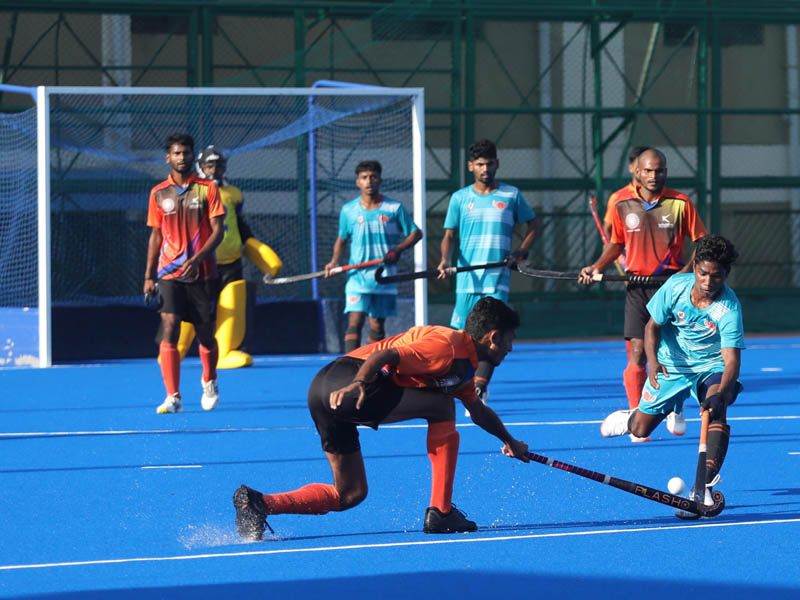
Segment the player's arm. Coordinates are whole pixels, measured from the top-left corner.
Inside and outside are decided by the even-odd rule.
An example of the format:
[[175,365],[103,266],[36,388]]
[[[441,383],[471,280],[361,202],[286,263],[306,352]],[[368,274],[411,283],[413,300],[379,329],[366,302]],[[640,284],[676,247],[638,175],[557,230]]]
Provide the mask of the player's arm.
[[185,278],[189,279],[194,277],[201,263],[209,253],[213,252],[222,240],[224,232],[223,227],[223,216],[209,217],[211,233],[206,241],[195,254],[186,261],[181,276]]
[[606,246],[598,259],[592,264],[581,269],[578,279],[579,283],[587,285],[593,283],[592,275],[601,273],[620,256],[624,248],[624,244],[619,242],[611,242]]
[[647,359],[648,369],[648,375],[651,386],[658,390],[660,386],[657,381],[657,377],[658,373],[662,373],[664,377],[669,377],[668,373],[665,367],[658,362],[657,352],[661,339],[661,326],[651,317],[645,327],[645,331],[644,348]]
[[480,427],[488,433],[495,436],[502,441],[504,445],[502,451],[504,455],[526,462],[530,460],[527,455],[528,445],[521,441],[514,438],[508,431],[499,417],[492,408],[479,401],[465,405],[469,412],[473,423]]
[[441,259],[437,268],[440,272],[437,278],[442,279],[448,276],[443,270],[451,266],[451,262],[450,258],[452,245],[455,235],[455,229],[449,228],[451,229],[445,228],[443,237],[440,245]]
[[415,244],[422,239],[422,233],[420,229],[415,229],[401,242],[393,248],[385,255],[384,260],[385,264],[394,264],[399,260],[401,253]]
[[702,404],[702,407],[709,410],[713,419],[717,418],[720,414],[724,415],[726,408],[731,401],[735,385],[739,377],[741,361],[741,349],[737,347],[720,348],[725,367],[720,382],[717,386],[713,385],[709,387],[708,392]]
[[336,410],[342,403],[345,398],[357,396],[356,409],[360,409],[364,402],[365,398],[365,382],[369,381],[379,373],[384,365],[396,366],[400,361],[399,353],[394,349],[390,349],[379,350],[370,354],[361,366],[350,384],[331,393],[329,397],[329,401],[331,409]]
[[337,236],[333,247],[333,251],[331,260],[325,266],[326,277],[328,277],[330,269],[339,266],[339,262],[345,246],[346,242],[341,236]]
[[162,233],[160,227],[152,227],[148,242],[146,266],[144,277],[144,283],[143,292],[146,294],[152,294],[155,288],[155,283],[157,276],[157,263],[163,239]]
[[539,236],[540,234],[540,228],[537,217],[526,221],[527,231],[518,249],[511,252],[507,258],[506,256],[506,263],[511,269],[511,265],[528,257],[530,247]]

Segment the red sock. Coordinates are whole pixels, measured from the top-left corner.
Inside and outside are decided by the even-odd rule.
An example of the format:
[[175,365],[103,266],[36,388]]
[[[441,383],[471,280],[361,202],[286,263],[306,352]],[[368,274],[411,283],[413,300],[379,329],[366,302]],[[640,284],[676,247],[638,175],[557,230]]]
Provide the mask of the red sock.
[[431,463],[432,481],[430,506],[436,507],[443,513],[449,513],[451,509],[451,503],[455,471],[457,462],[460,436],[456,430],[454,421],[435,423],[429,423],[427,435],[427,451]]
[[180,355],[176,344],[171,344],[161,341],[159,348],[159,353],[161,361],[161,371],[167,394],[168,395],[179,393],[180,377]]
[[644,385],[647,379],[647,374],[646,367],[642,365],[638,365],[629,363],[623,373],[623,377],[624,385],[628,401],[629,409],[633,409],[638,407]]
[[215,339],[213,348],[210,349],[201,344],[198,345],[198,349],[203,369],[202,378],[206,382],[216,379],[217,375],[216,368],[218,360],[218,346]]
[[630,357],[631,343],[630,339],[626,339],[625,341],[626,345],[626,357],[629,361]]
[[293,491],[276,494],[264,494],[263,498],[270,514],[325,514],[330,511],[340,511],[340,496],[334,485],[314,483],[302,487]]

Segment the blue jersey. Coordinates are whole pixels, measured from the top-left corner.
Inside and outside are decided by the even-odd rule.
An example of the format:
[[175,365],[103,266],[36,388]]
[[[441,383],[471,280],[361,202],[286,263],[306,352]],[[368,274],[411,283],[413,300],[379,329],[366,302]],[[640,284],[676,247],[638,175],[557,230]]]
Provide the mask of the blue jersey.
[[[383,196],[379,205],[370,211],[364,208],[359,197],[347,203],[342,207],[339,218],[339,237],[350,242],[350,257],[349,264],[355,264],[385,257],[386,253],[405,239],[418,228],[401,203]],[[380,264],[372,267],[351,270],[347,273],[346,294],[366,294],[375,293],[396,294],[397,284],[379,285],[375,279],[375,272]],[[387,276],[396,273],[396,265],[385,265],[383,270]]]
[[[516,223],[527,222],[535,218],[535,213],[528,205],[516,187],[500,183],[491,194],[482,195],[475,192],[472,185],[456,191],[451,197],[444,224],[444,229],[458,229],[459,245],[456,267],[501,261],[507,257],[511,250],[513,228]],[[468,271],[457,274],[457,293],[494,293],[509,290],[510,270],[503,268],[497,269]]]
[[742,312],[741,306],[733,290],[726,285],[710,306],[700,310],[692,303],[690,295],[695,280],[694,273],[673,275],[656,293],[646,306],[654,321],[661,326],[661,340],[657,355],[660,364],[666,367],[668,373],[711,373],[724,371],[724,363],[721,353],[721,348],[744,348]]

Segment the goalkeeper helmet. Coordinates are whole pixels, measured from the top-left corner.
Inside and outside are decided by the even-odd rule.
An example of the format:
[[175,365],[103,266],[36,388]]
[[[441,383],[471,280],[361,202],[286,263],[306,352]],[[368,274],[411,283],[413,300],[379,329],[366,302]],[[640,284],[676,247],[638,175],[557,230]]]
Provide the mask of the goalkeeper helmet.
[[216,183],[220,185],[222,184],[222,178],[221,176],[224,171],[227,162],[225,157],[221,150],[212,145],[205,148],[198,156],[196,168],[198,174],[202,177],[207,177],[202,167],[208,162],[215,161],[222,167],[222,171],[218,177]]

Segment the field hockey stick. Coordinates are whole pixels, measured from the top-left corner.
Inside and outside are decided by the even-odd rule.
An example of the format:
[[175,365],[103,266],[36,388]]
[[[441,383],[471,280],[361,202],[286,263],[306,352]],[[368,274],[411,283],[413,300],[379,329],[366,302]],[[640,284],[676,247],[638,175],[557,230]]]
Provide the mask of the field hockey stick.
[[[593,196],[590,196],[590,206],[593,219],[599,232],[604,244],[609,244],[609,239],[607,234],[601,223],[597,210],[597,198]],[[620,275],[624,275],[624,270],[617,259],[614,263],[615,267]]]
[[[526,276],[537,278],[578,281],[579,272],[575,271],[569,272],[564,272],[536,269],[527,260],[516,264],[517,271]],[[620,281],[644,284],[665,282],[668,276],[649,276],[630,274],[625,274],[621,275],[600,273],[592,276],[593,281]]]
[[[693,501],[702,503],[705,497],[706,477],[707,437],[710,415],[709,410],[703,409],[701,415],[701,419],[700,438],[698,450],[698,460],[697,464],[694,484],[690,496]],[[676,511],[676,516],[685,519],[692,519],[696,518],[693,514],[682,514]]]
[[533,461],[599,482],[664,505],[701,516],[712,517],[721,513],[725,506],[725,500],[723,494],[717,491],[713,492],[714,505],[706,505],[693,499],[689,499],[678,496],[640,484],[631,482],[593,471],[559,461],[527,451],[527,456]]
[[[380,284],[387,284],[423,278],[434,278],[439,276],[440,272],[437,268],[422,271],[405,273],[400,273],[395,275],[383,276],[383,267],[379,267],[375,274],[376,281]],[[449,275],[461,272],[483,269],[499,268],[508,266],[505,260],[504,261],[458,267],[449,267],[443,270]]]
[[[324,269],[316,272],[286,277],[272,278],[265,274],[263,280],[265,284],[272,285],[277,285],[290,283],[312,279],[325,276],[326,272]],[[348,271],[354,269],[363,268],[379,264],[383,262],[382,258],[356,264],[341,266],[331,268],[329,272],[332,275]]]

